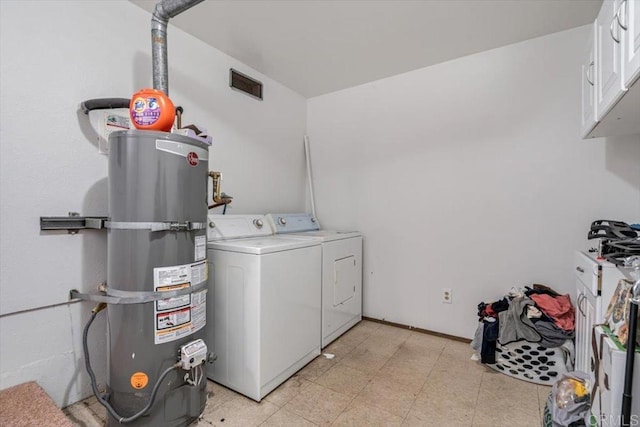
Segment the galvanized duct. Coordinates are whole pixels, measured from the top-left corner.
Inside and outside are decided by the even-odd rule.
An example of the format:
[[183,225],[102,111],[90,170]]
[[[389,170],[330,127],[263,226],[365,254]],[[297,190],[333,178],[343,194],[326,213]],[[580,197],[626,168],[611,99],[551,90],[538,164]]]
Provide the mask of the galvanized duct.
[[167,48],[167,37],[166,30],[169,19],[174,17],[204,0],[162,0],[156,4],[152,18],[152,31],[151,29],[152,42],[153,88],[161,91],[168,95],[168,71]]

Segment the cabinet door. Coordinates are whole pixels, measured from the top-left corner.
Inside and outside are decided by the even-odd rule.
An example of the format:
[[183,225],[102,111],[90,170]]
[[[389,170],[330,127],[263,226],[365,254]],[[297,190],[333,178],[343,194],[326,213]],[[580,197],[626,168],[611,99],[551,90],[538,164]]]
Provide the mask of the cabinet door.
[[586,346],[586,317],[584,313],[583,307],[585,296],[585,290],[583,285],[578,280],[576,295],[577,295],[576,304],[575,344],[575,363],[574,370],[586,372],[586,358],[588,353],[585,352]]
[[583,286],[579,282],[576,291],[576,342],[575,340],[576,348],[576,359],[574,365],[574,369],[577,371],[583,371],[584,363],[584,352],[581,350],[584,346],[585,333],[584,332],[584,316],[580,307],[581,307],[584,296]]
[[622,44],[622,73],[623,83],[629,88],[640,75],[640,0],[623,0],[619,12],[620,24],[627,29],[623,33]]
[[581,124],[582,136],[586,137],[589,132],[595,127],[596,123],[595,82],[596,73],[595,69],[596,65],[595,60],[596,56],[595,51],[595,22],[592,27],[591,34],[588,41],[585,54],[583,57],[581,81],[582,79],[582,107]]
[[596,84],[596,109],[597,113],[596,121],[600,121],[602,117],[608,113],[614,105],[623,95],[626,89],[622,82],[621,65],[621,49],[620,42],[624,32],[618,24],[616,15],[621,0],[604,0],[600,12],[596,20],[596,38],[597,62],[596,73],[597,77]]
[[592,361],[592,350],[591,346],[592,338],[592,329],[594,325],[596,313],[597,297],[588,291],[581,282],[577,282],[577,289],[576,314],[576,326],[575,330],[576,334],[575,343],[575,370],[584,372],[589,374],[591,380],[590,384],[594,384],[595,376],[594,369],[594,361]]
[[597,299],[599,299],[592,294],[588,293],[584,299],[583,308],[585,320],[585,342],[584,346],[585,360],[585,367],[584,372],[588,373],[590,378],[590,383],[592,386],[595,382],[595,374],[594,370],[595,366],[595,362],[592,349],[592,330],[595,323]]

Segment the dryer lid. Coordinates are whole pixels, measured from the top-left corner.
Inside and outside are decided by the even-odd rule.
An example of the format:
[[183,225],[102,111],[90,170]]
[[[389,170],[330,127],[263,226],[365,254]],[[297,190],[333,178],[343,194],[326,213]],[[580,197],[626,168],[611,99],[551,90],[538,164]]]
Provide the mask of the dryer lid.
[[356,231],[344,231],[322,230],[316,230],[312,231],[309,231],[290,234],[286,236],[297,237],[303,237],[314,238],[318,239],[322,241],[331,241],[354,238],[362,236],[360,232]]

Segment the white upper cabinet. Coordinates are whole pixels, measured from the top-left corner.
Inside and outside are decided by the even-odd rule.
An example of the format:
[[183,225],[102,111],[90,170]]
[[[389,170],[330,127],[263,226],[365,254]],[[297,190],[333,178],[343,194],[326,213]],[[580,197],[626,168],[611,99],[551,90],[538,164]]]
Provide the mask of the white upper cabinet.
[[621,65],[622,67],[621,55],[622,51],[621,46],[623,31],[618,22],[618,13],[621,5],[620,0],[604,0],[602,6],[595,23],[596,29],[597,56],[596,91],[597,97],[596,120],[600,121],[611,109],[616,102],[620,100],[626,90],[622,80]]
[[583,137],[599,137],[640,133],[640,85],[637,81],[640,74],[640,0],[604,0],[600,11],[594,23],[594,32],[590,35],[588,43],[589,49],[583,60],[582,69],[582,103],[581,132]]
[[622,53],[622,73],[623,83],[629,88],[640,75],[640,0],[623,0],[618,14],[619,24],[624,32],[621,43]]

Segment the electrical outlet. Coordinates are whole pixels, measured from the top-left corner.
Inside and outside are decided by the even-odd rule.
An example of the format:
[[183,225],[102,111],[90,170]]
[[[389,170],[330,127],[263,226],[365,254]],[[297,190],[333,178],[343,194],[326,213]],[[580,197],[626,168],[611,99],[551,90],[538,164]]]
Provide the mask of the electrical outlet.
[[443,288],[442,291],[442,303],[446,303],[451,304],[452,302],[452,292],[451,288]]

